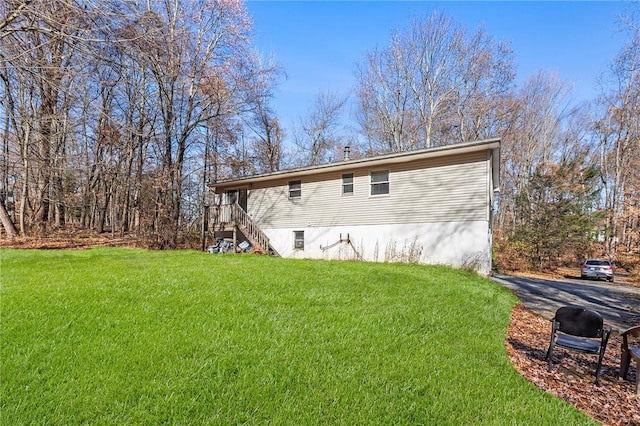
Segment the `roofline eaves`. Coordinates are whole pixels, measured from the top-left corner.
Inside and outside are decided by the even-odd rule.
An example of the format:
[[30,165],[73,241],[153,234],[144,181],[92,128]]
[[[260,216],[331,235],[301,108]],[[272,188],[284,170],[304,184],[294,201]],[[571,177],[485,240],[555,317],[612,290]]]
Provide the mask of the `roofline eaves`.
[[442,146],[413,151],[407,151],[360,159],[329,163],[321,165],[285,170],[269,173],[249,176],[211,183],[207,186],[214,188],[225,188],[242,186],[260,182],[286,178],[290,179],[319,173],[358,169],[364,167],[374,167],[384,164],[394,164],[428,158],[435,158],[447,155],[452,155],[482,151],[490,149],[500,149],[500,138],[493,138],[484,140]]

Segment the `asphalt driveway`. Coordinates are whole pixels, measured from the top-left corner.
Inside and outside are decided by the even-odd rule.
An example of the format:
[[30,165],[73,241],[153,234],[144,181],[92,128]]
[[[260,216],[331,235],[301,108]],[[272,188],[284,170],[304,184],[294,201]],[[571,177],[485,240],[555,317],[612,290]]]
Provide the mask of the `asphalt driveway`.
[[550,280],[537,278],[517,277],[499,274],[495,274],[492,278],[495,282],[513,290],[527,308],[548,319],[552,318],[559,307],[569,305],[577,305],[596,310],[602,314],[606,325],[610,326],[615,330],[640,324],[640,288],[617,282],[611,283],[603,281],[596,281],[576,279]]

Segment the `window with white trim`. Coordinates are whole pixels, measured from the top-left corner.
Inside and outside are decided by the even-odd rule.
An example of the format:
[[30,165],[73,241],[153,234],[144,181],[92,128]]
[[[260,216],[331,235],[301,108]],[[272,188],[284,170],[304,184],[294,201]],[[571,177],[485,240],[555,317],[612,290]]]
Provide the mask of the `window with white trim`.
[[380,171],[374,171],[370,172],[370,195],[373,196],[381,195],[385,195],[389,194],[389,170],[382,170]]
[[295,181],[290,181],[288,182],[289,190],[289,198],[292,199],[297,198],[301,198],[301,183],[300,179]]
[[294,249],[300,250],[304,250],[304,231],[294,231]]
[[354,191],[354,174],[352,173],[345,173],[347,174],[342,174],[342,195],[352,195]]

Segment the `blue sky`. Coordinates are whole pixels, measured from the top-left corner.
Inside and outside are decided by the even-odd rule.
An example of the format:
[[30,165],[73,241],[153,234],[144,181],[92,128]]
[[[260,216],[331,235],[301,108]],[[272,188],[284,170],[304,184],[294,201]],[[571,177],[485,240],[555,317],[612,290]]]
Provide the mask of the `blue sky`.
[[434,10],[442,10],[472,31],[481,26],[497,40],[510,41],[517,67],[517,81],[521,82],[539,70],[553,71],[573,86],[576,99],[583,100],[594,98],[597,92],[596,77],[604,71],[626,41],[626,34],[619,31],[618,17],[625,12],[627,6],[623,1],[580,2],[464,1],[442,2],[414,1],[275,1],[249,0],[246,7],[253,18],[256,47],[264,54],[271,54],[285,69],[287,76],[280,83],[275,94],[274,107],[289,135],[294,121],[305,114],[319,91],[330,91],[346,95],[355,83],[354,72],[356,63],[362,60],[364,53],[387,44],[393,32],[407,27],[411,16],[418,14],[427,16]]

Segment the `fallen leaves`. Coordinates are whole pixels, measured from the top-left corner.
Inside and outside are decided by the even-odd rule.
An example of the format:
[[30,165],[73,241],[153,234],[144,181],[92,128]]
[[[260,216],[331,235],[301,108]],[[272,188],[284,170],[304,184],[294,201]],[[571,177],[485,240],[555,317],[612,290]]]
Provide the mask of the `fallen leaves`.
[[618,380],[621,338],[612,332],[602,364],[599,387],[595,385],[595,368],[598,356],[570,351],[559,348],[554,349],[552,372],[548,372],[548,362],[544,359],[549,343],[551,328],[550,322],[526,309],[521,303],[514,307],[507,335],[506,346],[513,365],[520,374],[539,388],[556,396],[573,405],[604,425],[618,426],[623,425],[640,426],[640,396],[636,395],[634,385],[637,372],[635,366],[630,367],[628,380]]
[[109,233],[99,233],[89,230],[79,230],[71,228],[64,230],[57,230],[50,235],[45,237],[18,237],[13,239],[0,236],[0,248],[33,249],[39,249],[43,250],[54,249],[65,250],[84,249],[103,246],[116,247],[145,247],[144,242],[140,239],[130,235],[126,235],[122,237],[117,237]]

